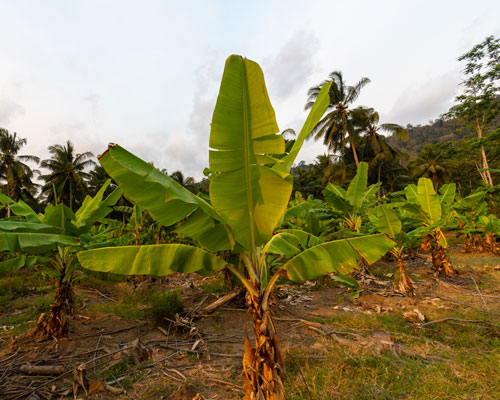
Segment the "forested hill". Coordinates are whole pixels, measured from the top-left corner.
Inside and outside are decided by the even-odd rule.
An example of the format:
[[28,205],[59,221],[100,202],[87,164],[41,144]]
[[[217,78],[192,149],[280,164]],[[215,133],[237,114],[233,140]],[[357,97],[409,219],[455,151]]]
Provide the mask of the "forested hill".
[[471,135],[475,137],[475,132],[466,126],[466,123],[455,120],[450,120],[436,119],[436,120],[426,125],[413,126],[409,124],[406,128],[408,131],[408,140],[405,142],[400,139],[395,135],[391,135],[388,139],[389,143],[407,153],[413,158],[419,153],[426,144],[430,143],[432,144],[454,140],[459,140]]
[[[413,159],[422,149],[428,143],[432,144],[456,140],[460,140],[467,137],[476,137],[476,133],[466,121],[454,119],[446,120],[438,118],[426,125],[413,126],[409,124],[405,127],[408,131],[408,140],[404,142],[396,136],[392,135],[388,137],[389,143],[409,154]],[[490,127],[485,130],[485,134],[491,133],[495,129],[500,127],[500,116],[488,126]]]

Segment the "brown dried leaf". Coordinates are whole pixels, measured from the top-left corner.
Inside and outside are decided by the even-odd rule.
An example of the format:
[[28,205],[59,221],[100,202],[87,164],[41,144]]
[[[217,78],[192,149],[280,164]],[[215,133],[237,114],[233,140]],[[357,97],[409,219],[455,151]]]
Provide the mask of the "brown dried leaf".
[[97,381],[89,380],[89,386],[88,393],[91,394],[100,392],[105,390],[106,388],[106,383],[103,381]]
[[419,310],[418,309],[414,309],[413,311],[404,312],[403,314],[404,318],[413,323],[421,323],[425,321],[425,317],[423,313]]

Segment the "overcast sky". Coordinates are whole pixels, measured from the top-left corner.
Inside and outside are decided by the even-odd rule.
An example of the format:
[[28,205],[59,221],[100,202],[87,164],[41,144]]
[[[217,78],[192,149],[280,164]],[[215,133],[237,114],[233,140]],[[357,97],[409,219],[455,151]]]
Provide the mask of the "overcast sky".
[[[415,125],[436,118],[451,106],[461,78],[459,56],[490,35],[500,36],[500,1],[453,1],[301,1],[297,0],[233,1],[181,1],[68,0],[50,1],[0,0],[0,126],[29,140],[22,153],[48,157],[47,146],[72,140],[78,152],[91,151],[97,155],[105,150],[108,142],[118,143],[158,167],[200,178],[208,160],[209,126],[226,57],[231,54],[240,54],[258,62],[263,70],[280,129],[300,129],[306,115],[303,109],[308,88],[321,82],[332,70],[341,70],[350,85],[366,75],[373,82],[365,87],[356,105],[371,106],[380,112],[381,121]],[[327,150],[319,143],[312,141],[306,144],[298,158],[309,162]]]

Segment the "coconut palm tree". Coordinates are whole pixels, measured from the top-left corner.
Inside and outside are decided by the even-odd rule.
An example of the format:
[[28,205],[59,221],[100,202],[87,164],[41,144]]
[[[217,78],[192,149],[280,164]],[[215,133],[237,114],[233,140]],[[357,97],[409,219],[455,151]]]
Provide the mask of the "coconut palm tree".
[[309,89],[308,94],[308,99],[304,109],[311,108],[319,93],[322,87],[325,83],[332,82],[329,92],[330,102],[326,115],[319,122],[310,133],[309,137],[314,137],[316,141],[323,137],[323,143],[333,152],[340,150],[344,154],[347,137],[353,153],[356,166],[359,165],[356,148],[356,139],[357,135],[350,116],[351,111],[350,106],[359,96],[361,89],[371,81],[367,78],[363,77],[353,86],[348,86],[344,80],[343,75],[341,71],[333,71],[329,76],[329,78],[322,83]]
[[359,107],[352,111],[351,116],[354,122],[364,134],[360,139],[359,148],[362,160],[368,162],[372,170],[377,169],[377,178],[376,183],[381,182],[382,168],[400,157],[401,152],[389,144],[387,137],[381,134],[380,131],[385,131],[394,135],[406,142],[408,135],[408,131],[400,125],[392,123],[379,124],[379,114],[372,108],[365,108]]
[[[21,199],[28,203],[32,204],[36,203],[34,197],[38,185],[32,182],[34,171],[24,162],[30,162],[39,163],[39,158],[32,155],[17,155],[21,148],[27,143],[27,139],[17,137],[17,133],[10,134],[8,130],[0,128],[0,178],[3,182],[0,187],[2,191],[15,201]],[[7,209],[8,216],[10,216],[10,209]]]
[[415,177],[419,178],[422,177],[430,178],[432,180],[434,188],[437,192],[438,184],[443,184],[447,182],[450,174],[449,167],[449,163],[444,158],[442,152],[433,147],[428,143],[422,150],[416,159],[409,164],[410,169]]
[[[89,178],[87,182],[88,191],[91,196],[95,196],[96,194],[104,184],[110,178],[109,176],[103,167],[99,165],[95,165],[93,169],[89,173]],[[110,186],[105,190],[105,196],[110,194],[112,190],[116,187],[116,183],[115,185],[113,181]]]
[[192,192],[195,191],[195,179],[192,177],[184,177],[184,175],[180,170],[176,170],[169,176],[173,179],[178,183],[180,184]]
[[75,202],[79,203],[87,192],[85,181],[90,178],[90,174],[85,172],[85,168],[97,165],[90,158],[94,156],[91,152],[75,153],[73,144],[68,140],[65,145],[54,145],[47,147],[52,157],[41,161],[41,167],[49,170],[49,173],[41,176],[45,183],[42,188],[42,192],[46,197],[47,202],[62,202],[72,209]]

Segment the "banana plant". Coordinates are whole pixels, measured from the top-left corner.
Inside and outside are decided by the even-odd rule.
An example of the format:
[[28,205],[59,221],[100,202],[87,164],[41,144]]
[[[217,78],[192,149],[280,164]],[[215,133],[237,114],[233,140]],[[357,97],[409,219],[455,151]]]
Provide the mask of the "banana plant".
[[304,199],[301,193],[296,190],[294,199],[290,200],[288,207],[278,226],[281,228],[286,229],[286,228],[303,230],[316,236],[320,235],[324,228],[325,222],[332,218],[332,215],[327,208],[325,203],[318,199],[314,199],[313,194],[309,195],[307,199]]
[[[393,246],[394,242],[382,234],[328,242],[301,230],[284,230],[272,236],[285,211],[292,191],[292,179],[290,169],[306,137],[323,115],[329,104],[328,91],[330,85],[325,85],[320,93],[290,151],[284,157],[285,143],[279,131],[260,67],[253,61],[234,55],[227,59],[212,120],[209,142],[209,168],[211,172],[209,201],[194,195],[167,176],[117,145],[111,144],[99,160],[108,173],[122,189],[125,196],[149,212],[151,216],[164,225],[169,226],[187,218],[188,228],[184,224],[183,234],[190,234],[200,247],[177,244],[168,244],[103,248],[77,253],[83,267],[93,270],[125,274],[166,275],[175,272],[209,274],[226,267],[239,279],[246,289],[250,312],[253,318],[254,344],[246,334],[243,367],[245,399],[285,399],[282,377],[283,363],[277,334],[271,313],[270,300],[274,287],[280,276],[286,275],[290,281],[300,282],[336,272],[347,273],[357,266],[357,260],[362,258],[371,263],[377,260]],[[230,250],[238,253],[243,270],[217,256],[219,250]],[[276,256],[281,256],[281,264],[271,270],[270,259],[276,261]]]
[[378,231],[386,234],[397,243],[389,252],[395,257],[399,273],[399,278],[396,284],[395,291],[406,296],[414,296],[414,288],[412,280],[404,268],[403,256],[405,251],[415,246],[417,241],[417,236],[409,234],[403,228],[403,224],[399,214],[392,208],[397,208],[397,204],[384,204],[377,207],[374,213],[369,216],[376,227]]
[[422,243],[424,248],[428,246],[431,252],[432,263],[433,269],[440,272],[443,271],[447,277],[453,276],[455,272],[449,260],[447,252],[448,244],[443,232],[443,230],[451,220],[452,210],[452,205],[454,201],[456,192],[456,185],[452,183],[444,185],[440,188],[439,195],[435,191],[434,186],[431,180],[427,178],[420,178],[417,185],[412,184],[405,187],[405,194],[408,202],[402,210],[403,217],[417,224],[417,228],[408,234],[423,237]]
[[54,299],[49,315],[42,314],[38,320],[36,332],[48,338],[58,338],[66,335],[69,328],[69,320],[66,316],[74,314],[75,296],[72,288],[73,274],[77,266],[73,254],[78,249],[99,247],[106,238],[109,232],[95,228],[94,223],[101,222],[112,211],[112,207],[121,196],[121,190],[117,188],[105,199],[103,199],[104,191],[110,183],[109,179],[94,197],[87,196],[82,205],[75,213],[64,204],[50,205],[46,207],[44,214],[37,214],[27,205],[23,201],[16,202],[5,196],[0,197],[0,203],[9,204],[11,211],[16,216],[0,220],[0,252],[10,253],[13,257],[3,263],[3,267],[10,265],[12,269],[18,269],[41,261],[40,257],[50,265],[57,282],[57,286]]
[[472,194],[457,201],[453,206],[455,219],[459,222],[459,233],[465,235],[464,250],[467,252],[473,252],[477,251],[481,252],[485,250],[497,255],[500,254],[500,246],[497,242],[496,238],[500,233],[500,228],[498,224],[498,219],[492,214],[488,215],[488,205],[485,199],[486,191],[480,190]]
[[334,211],[338,213],[343,220],[345,226],[349,229],[340,235],[353,235],[349,232],[361,233],[363,228],[363,223],[367,218],[367,211],[374,206],[377,199],[376,195],[381,184],[379,183],[372,185],[367,188],[368,174],[368,164],[362,161],[358,166],[356,174],[346,190],[341,187],[331,183],[328,184],[323,193],[328,203]]
[[495,215],[491,214],[487,216],[485,215],[479,217],[479,222],[483,231],[484,237],[482,244],[483,249],[491,252],[496,255],[500,255],[500,245],[497,240],[500,235],[500,220]]

